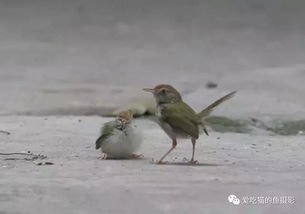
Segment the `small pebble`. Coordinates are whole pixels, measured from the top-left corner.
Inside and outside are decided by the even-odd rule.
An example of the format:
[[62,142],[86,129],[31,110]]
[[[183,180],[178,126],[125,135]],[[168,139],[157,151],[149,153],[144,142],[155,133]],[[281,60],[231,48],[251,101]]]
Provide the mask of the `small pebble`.
[[213,88],[217,88],[218,84],[214,82],[210,81],[206,84],[206,88],[212,89]]
[[54,163],[50,162],[42,161],[44,162],[38,162],[34,161],[34,165],[35,164],[39,166],[44,165],[54,165]]
[[257,122],[259,121],[255,118],[251,118],[251,121],[256,123]]
[[0,130],[0,133],[8,135],[12,134],[11,133],[7,131]]

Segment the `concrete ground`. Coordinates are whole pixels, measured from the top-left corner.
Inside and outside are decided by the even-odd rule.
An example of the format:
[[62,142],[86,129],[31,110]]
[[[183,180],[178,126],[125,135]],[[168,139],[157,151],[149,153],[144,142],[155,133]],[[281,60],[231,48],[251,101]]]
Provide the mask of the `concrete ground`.
[[[156,124],[145,119],[140,119],[135,122],[143,129],[144,139],[143,145],[139,153],[144,154],[145,158],[138,160],[98,160],[99,152],[95,150],[94,143],[98,135],[98,127],[111,118],[73,116],[69,117],[40,117],[18,116],[12,117],[2,116],[0,126],[11,134],[0,133],[1,147],[1,152],[15,152],[30,151],[35,154],[46,155],[48,159],[32,161],[22,160],[22,155],[0,156],[0,168],[1,172],[0,189],[0,214],[29,213],[132,213],[255,213],[303,213],[305,210],[302,202],[305,197],[305,174],[304,137],[299,136],[291,137],[229,133],[223,134],[211,131],[209,137],[202,136],[197,144],[196,157],[201,164],[191,166],[186,163],[184,158],[190,158],[191,152],[191,142],[179,142],[178,147],[167,159],[173,164],[157,165],[151,162],[152,158],[157,159],[171,146],[168,138]],[[238,206],[229,203],[227,197],[232,194],[236,195],[241,201],[247,197],[273,197],[290,196],[294,197],[294,202],[283,204],[254,204],[244,202]],[[54,165],[35,165],[40,161],[46,161]],[[10,156],[20,160],[4,160]]]

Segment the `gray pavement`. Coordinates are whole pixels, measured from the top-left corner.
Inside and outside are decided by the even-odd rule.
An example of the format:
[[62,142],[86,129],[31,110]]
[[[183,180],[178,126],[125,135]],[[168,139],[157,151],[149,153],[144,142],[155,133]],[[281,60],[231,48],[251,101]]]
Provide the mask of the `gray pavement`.
[[[1,152],[14,152],[31,151],[32,153],[46,155],[48,159],[42,160],[54,163],[54,165],[35,165],[33,161],[17,160],[4,160],[5,156],[1,156],[0,165],[1,174],[0,187],[0,214],[23,213],[150,213],[263,213],[271,212],[284,213],[304,213],[303,203],[305,183],[304,162],[304,137],[298,136],[291,137],[229,133],[223,134],[211,131],[210,137],[202,136],[197,145],[196,157],[201,164],[192,166],[185,163],[184,158],[190,158],[191,152],[191,142],[180,141],[176,150],[167,159],[173,164],[163,165],[156,165],[151,162],[152,158],[157,159],[171,146],[168,138],[156,124],[145,119],[137,120],[138,126],[142,128],[144,136],[144,142],[140,152],[146,157],[140,160],[98,160],[99,152],[94,150],[94,142],[98,134],[98,127],[109,119],[97,117],[20,117],[6,117],[2,116],[0,126],[6,128],[10,135],[1,134],[0,138],[2,143]],[[294,203],[278,204],[253,204],[249,202],[244,202],[238,206],[228,203],[227,198],[230,194],[234,194],[241,199],[248,197],[273,197],[290,196],[294,197]]]

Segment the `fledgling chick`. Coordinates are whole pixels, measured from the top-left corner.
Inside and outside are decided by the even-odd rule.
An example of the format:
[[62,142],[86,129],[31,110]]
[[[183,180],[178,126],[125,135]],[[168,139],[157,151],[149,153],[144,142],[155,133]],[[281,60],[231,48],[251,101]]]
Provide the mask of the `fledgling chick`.
[[137,158],[143,157],[143,155],[139,155],[134,153],[138,150],[142,142],[143,137],[141,132],[136,126],[133,122],[133,113],[129,110],[120,112],[116,120],[105,123],[101,131],[101,136],[97,139],[96,144],[96,149],[102,149],[102,154],[101,159],[114,158],[114,159]]

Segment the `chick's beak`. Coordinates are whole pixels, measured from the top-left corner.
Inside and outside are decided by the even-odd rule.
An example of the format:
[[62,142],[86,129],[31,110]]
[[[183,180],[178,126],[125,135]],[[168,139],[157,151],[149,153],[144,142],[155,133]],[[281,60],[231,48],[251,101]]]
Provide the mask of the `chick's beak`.
[[153,89],[147,88],[143,88],[144,91],[154,93],[156,91]]

